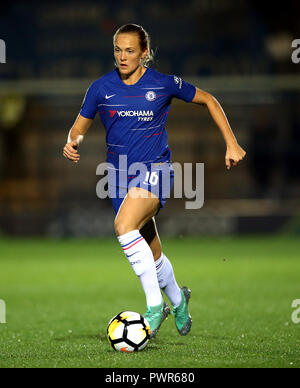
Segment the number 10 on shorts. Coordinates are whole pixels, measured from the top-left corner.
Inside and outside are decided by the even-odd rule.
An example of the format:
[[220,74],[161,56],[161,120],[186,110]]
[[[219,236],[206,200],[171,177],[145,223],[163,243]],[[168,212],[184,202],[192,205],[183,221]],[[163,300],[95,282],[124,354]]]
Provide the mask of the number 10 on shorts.
[[150,185],[154,186],[157,185],[159,178],[157,172],[151,172],[151,175],[149,171],[148,172],[147,170],[145,179],[143,183],[144,184]]

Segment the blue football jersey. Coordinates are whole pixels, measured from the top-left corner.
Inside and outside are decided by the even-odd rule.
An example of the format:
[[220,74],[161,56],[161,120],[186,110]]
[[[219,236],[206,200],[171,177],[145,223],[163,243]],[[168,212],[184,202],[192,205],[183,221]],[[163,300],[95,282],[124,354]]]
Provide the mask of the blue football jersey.
[[91,84],[86,93],[80,112],[83,117],[93,119],[98,112],[106,131],[107,157],[107,162],[111,163],[118,169],[120,155],[126,155],[128,166],[132,163],[137,162],[148,163],[171,160],[171,153],[168,143],[168,138],[166,130],[166,123],[171,104],[172,98],[176,97],[190,103],[195,96],[196,88],[179,77],[160,73],[148,67],[138,82],[133,85],[126,85],[122,80],[117,69],[113,70]]

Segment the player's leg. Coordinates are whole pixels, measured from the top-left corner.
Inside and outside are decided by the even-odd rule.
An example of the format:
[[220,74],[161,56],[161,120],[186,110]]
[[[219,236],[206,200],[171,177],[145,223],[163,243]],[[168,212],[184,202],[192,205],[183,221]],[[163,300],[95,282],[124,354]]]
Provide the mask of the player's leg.
[[140,231],[141,235],[145,238],[151,249],[154,257],[156,268],[157,275],[160,287],[165,293],[174,307],[178,307],[182,301],[182,297],[180,289],[175,278],[174,271],[172,266],[169,260],[166,256],[162,251],[162,247],[160,237],[159,237],[156,225],[155,219],[153,216],[143,227]]
[[160,206],[160,202],[158,198],[152,194],[147,197],[137,197],[137,193],[145,192],[145,190],[140,188],[130,188],[128,195],[125,198],[117,214],[115,221],[115,230],[123,250],[135,273],[139,278],[143,287],[146,296],[147,306],[147,312],[145,315],[150,324],[151,330],[151,336],[154,337],[163,321],[164,321],[170,312],[169,307],[164,303],[158,282],[153,254],[151,249],[147,242],[140,233],[140,229],[156,214]]
[[179,288],[175,276],[172,264],[162,251],[162,245],[158,233],[154,217],[148,221],[140,231],[143,236],[148,243],[152,251],[155,261],[158,280],[160,288],[162,289],[172,304],[173,308],[173,314],[175,317],[175,321],[178,332],[182,335],[187,335],[190,331],[192,322],[191,317],[188,311],[188,304],[190,297],[191,291],[186,287]]
[[161,241],[158,234],[155,219],[155,217],[152,217],[140,230],[141,235],[143,236],[149,245],[152,251],[154,258],[155,262],[156,261],[161,257],[162,252],[162,248]]

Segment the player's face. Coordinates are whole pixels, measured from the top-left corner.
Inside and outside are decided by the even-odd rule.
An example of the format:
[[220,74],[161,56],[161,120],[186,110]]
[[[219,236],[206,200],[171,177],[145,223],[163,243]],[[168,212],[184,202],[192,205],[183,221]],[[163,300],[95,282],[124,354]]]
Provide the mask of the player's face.
[[138,35],[130,33],[122,33],[117,35],[114,44],[114,56],[120,72],[123,76],[129,75],[136,71],[142,65],[142,61],[145,57],[147,53],[147,49],[143,52],[141,49]]

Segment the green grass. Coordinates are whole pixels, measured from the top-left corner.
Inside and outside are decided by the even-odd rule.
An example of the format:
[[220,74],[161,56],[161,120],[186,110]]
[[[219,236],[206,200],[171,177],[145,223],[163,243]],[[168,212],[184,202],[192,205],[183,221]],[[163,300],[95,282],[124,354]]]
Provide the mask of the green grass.
[[0,324],[0,367],[128,367],[132,368],[161,367],[300,367],[300,325],[292,322],[292,301],[300,298],[300,239],[251,237],[245,238],[203,238],[163,239],[164,251],[173,263],[179,284],[186,285],[192,289],[190,308],[193,319],[193,329],[188,337],[179,337],[172,316],[163,325],[156,339],[151,341],[143,352],[131,354],[122,354],[113,351],[106,339],[106,326],[111,317],[123,310],[145,312],[145,298],[139,283],[115,239],[84,240],[66,240],[0,239],[0,298],[6,301],[6,324]]

